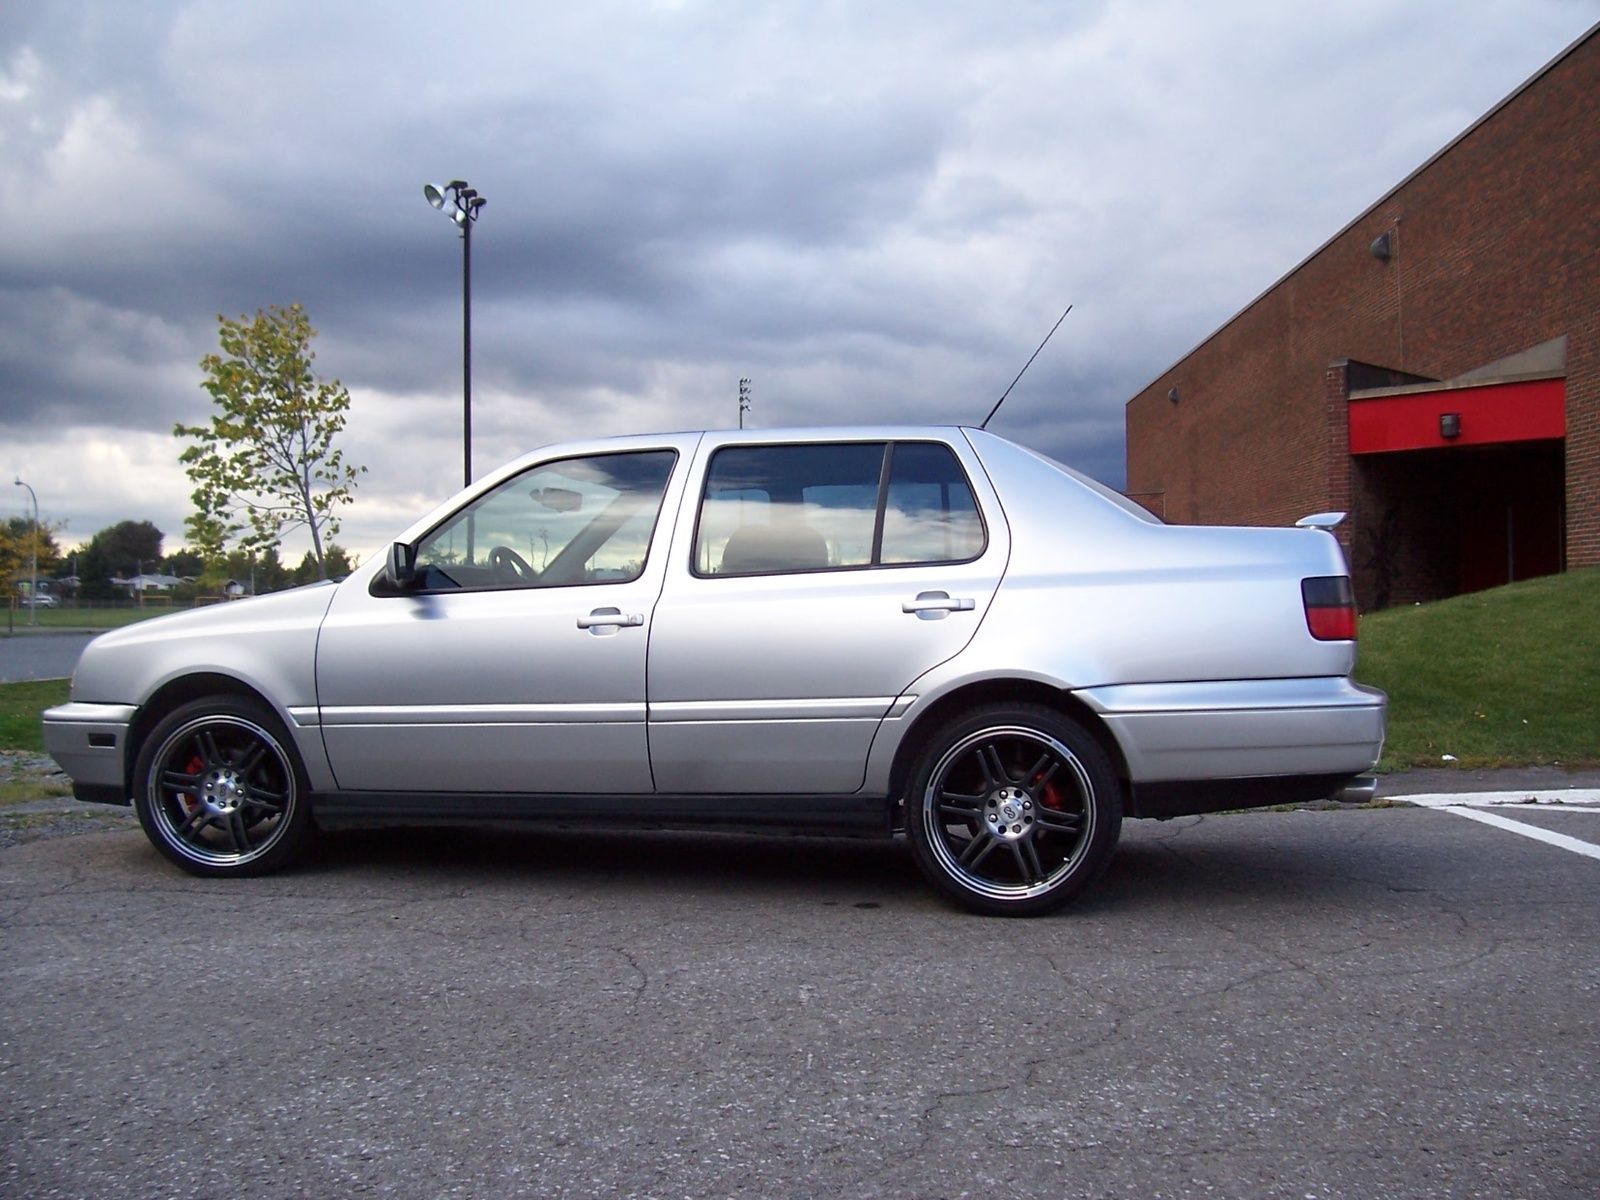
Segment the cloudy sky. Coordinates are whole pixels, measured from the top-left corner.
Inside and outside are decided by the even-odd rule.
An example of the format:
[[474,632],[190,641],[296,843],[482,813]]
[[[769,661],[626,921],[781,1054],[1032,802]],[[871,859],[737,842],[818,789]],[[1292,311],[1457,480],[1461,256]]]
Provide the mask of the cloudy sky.
[[753,425],[979,420],[1068,302],[1076,308],[992,427],[1120,486],[1125,400],[1600,19],[1600,0],[1361,0],[1316,6],[1241,0],[974,4],[861,0],[855,3],[342,3],[337,0],[55,0],[0,9],[0,469],[29,481],[68,546],[123,518],[154,520],[175,550],[190,503],[171,425],[206,417],[197,360],[216,346],[216,317],[300,301],[319,330],[317,368],[354,395],[346,456],[369,467],[339,541],[366,555],[460,483],[461,250],[452,225],[423,201],[423,182],[465,178],[489,200],[473,233],[475,465],[480,473],[530,447],[575,436],[734,425],[738,377],[753,378]]

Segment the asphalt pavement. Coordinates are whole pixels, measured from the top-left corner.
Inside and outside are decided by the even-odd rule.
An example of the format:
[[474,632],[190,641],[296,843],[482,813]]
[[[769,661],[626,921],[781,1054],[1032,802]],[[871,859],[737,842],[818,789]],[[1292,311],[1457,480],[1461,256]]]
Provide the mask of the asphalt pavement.
[[[1416,796],[1430,808],[1244,814],[1127,826],[1119,856],[1095,893],[1060,917],[1030,922],[979,920],[941,904],[897,845],[688,835],[376,831],[330,836],[302,870],[230,884],[185,877],[156,856],[125,811],[55,799],[10,806],[18,821],[98,831],[0,850],[0,1196],[603,1196],[1588,1197],[1599,1193],[1600,907],[1600,772],[1524,771],[1414,771],[1381,779],[1379,797]],[[68,676],[92,633],[0,637],[0,681]]]
[[0,683],[70,677],[83,650],[98,633],[78,631],[29,632],[19,628],[15,634],[0,637]]
[[[897,844],[683,835],[356,831],[328,838],[303,869],[252,881],[204,881],[176,872],[133,829],[28,843],[0,852],[0,1148],[0,1193],[10,1196],[452,1196],[1245,1197],[1592,1196],[1600,1192],[1600,861],[1435,808],[1265,812],[1127,825],[1119,855],[1099,887],[1067,913],[1037,921],[980,920],[941,903]],[[1600,844],[1600,811],[1575,803],[1526,818]]]

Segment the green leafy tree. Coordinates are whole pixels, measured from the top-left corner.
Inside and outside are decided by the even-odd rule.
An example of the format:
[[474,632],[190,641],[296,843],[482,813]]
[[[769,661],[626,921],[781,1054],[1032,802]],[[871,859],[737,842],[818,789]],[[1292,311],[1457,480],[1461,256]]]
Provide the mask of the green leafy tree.
[[[0,529],[0,537],[25,561],[34,551],[34,522],[31,517],[14,516],[10,518]],[[40,571],[44,573],[47,563],[52,570],[58,565],[61,554],[55,535],[60,527],[45,520],[38,525],[37,557]]]
[[174,435],[194,441],[179,456],[195,489],[191,495],[197,510],[185,523],[190,543],[209,561],[220,558],[231,543],[247,553],[266,554],[291,529],[303,527],[309,532],[319,577],[327,576],[326,545],[338,529],[335,511],[351,501],[354,484],[365,468],[348,465],[333,442],[346,423],[351,397],[338,380],[324,381],[313,374],[310,341],[316,334],[299,303],[285,308],[274,306],[238,320],[218,316],[221,353],[202,358],[203,386],[216,407],[207,426],[175,426]]
[[31,517],[13,517],[0,525],[0,581],[13,581],[21,591],[25,582],[31,582],[33,556],[37,553],[37,570],[41,580],[46,580],[55,574],[60,562],[60,549],[54,538],[55,529],[47,522],[40,522],[35,543],[34,522]]
[[261,594],[280,590],[292,585],[293,581],[290,570],[284,565],[277,547],[272,545],[258,557],[254,565],[253,574],[256,594]]
[[148,520],[138,522],[127,520],[99,531],[78,552],[78,573],[81,581],[80,594],[89,599],[106,599],[115,595],[110,581],[113,576],[128,577],[142,570],[156,571],[160,564],[163,533]]
[[[344,548],[334,543],[330,543],[325,554],[325,578],[339,579],[349,575],[357,565]],[[293,574],[293,582],[298,585],[313,583],[323,576],[319,574],[318,568],[313,555],[308,550],[301,562],[296,568]]]
[[220,596],[228,582],[235,581],[248,585],[251,581],[253,564],[250,555],[238,550],[231,550],[205,560],[205,566],[199,578],[199,588],[201,595]]
[[[317,562],[308,551],[297,569],[292,571],[279,555],[277,546],[269,546],[263,554],[251,554],[246,550],[231,550],[208,560],[197,582],[197,592],[201,595],[220,595],[230,582],[240,582],[251,595],[263,595],[317,579]],[[329,570],[334,570],[343,551],[332,545],[325,558]]]
[[341,578],[346,577],[354,571],[360,564],[359,556],[351,556],[345,548],[333,544],[328,551],[327,562],[328,573],[330,577]]
[[205,563],[203,557],[195,550],[186,547],[167,556],[163,565],[165,573],[181,578],[196,578],[204,571]]

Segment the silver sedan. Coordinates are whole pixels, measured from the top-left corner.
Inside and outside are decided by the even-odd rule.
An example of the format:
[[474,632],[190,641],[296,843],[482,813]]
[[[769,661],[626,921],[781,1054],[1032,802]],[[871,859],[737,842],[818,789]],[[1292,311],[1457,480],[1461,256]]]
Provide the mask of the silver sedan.
[[1107,488],[1031,451],[974,428],[891,427],[675,434],[551,446],[509,464],[428,515],[346,580],[153,620],[100,636],[83,654],[68,703],[44,713],[45,741],[83,799],[133,804],[151,841],[178,866],[201,875],[251,875],[289,864],[318,828],[342,824],[540,820],[598,828],[684,826],[906,837],[918,865],[943,893],[983,914],[1030,915],[1055,910],[1095,879],[1112,856],[1122,822],[1362,792],[1383,744],[1385,696],[1351,682],[1357,621],[1347,565],[1326,513],[1288,529],[1169,527]]

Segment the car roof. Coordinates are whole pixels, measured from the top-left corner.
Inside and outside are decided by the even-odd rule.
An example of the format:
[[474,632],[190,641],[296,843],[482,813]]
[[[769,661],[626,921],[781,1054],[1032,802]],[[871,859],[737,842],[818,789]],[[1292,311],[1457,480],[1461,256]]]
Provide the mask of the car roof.
[[717,440],[784,441],[869,441],[936,437],[945,440],[967,427],[955,424],[898,424],[831,425],[690,429],[655,433],[621,435],[610,438],[581,439],[585,445],[611,441],[633,443],[652,438],[710,437]]

